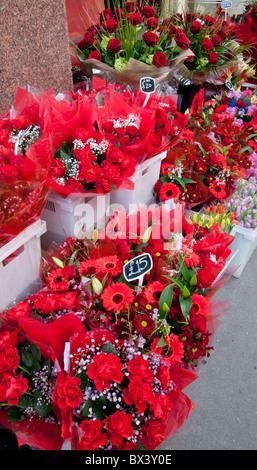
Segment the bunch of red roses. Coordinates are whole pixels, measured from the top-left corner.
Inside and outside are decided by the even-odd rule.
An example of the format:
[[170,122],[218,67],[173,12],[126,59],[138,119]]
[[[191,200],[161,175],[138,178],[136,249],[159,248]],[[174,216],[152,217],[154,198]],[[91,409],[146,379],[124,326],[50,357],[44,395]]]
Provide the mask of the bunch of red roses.
[[169,66],[174,58],[185,49],[188,49],[189,42],[183,43],[178,39],[173,45],[173,39],[175,28],[170,19],[163,19],[159,10],[146,2],[132,1],[124,1],[121,6],[118,6],[112,10],[108,8],[102,11],[99,17],[99,23],[89,27],[84,36],[77,46],[79,59],[86,64],[88,59],[94,59],[107,65],[119,72],[125,69],[130,60],[133,59],[148,65],[152,65],[158,69]]

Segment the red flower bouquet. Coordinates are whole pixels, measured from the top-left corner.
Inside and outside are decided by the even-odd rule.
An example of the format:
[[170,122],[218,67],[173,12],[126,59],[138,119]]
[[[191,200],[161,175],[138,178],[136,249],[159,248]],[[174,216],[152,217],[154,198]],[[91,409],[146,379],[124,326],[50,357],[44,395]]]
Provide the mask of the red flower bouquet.
[[121,6],[117,3],[117,7],[112,10],[106,8],[99,16],[99,23],[89,27],[81,41],[77,44],[73,44],[73,54],[80,62],[81,68],[88,76],[92,75],[93,68],[108,74],[114,82],[127,84],[133,88],[138,88],[141,77],[154,77],[157,83],[169,80],[173,75],[178,64],[193,52],[188,51],[188,41],[179,46],[172,41],[175,28],[170,19],[162,19],[162,13],[146,2],[142,5],[138,2],[122,2]]
[[48,175],[51,157],[51,149],[43,135],[45,123],[43,112],[43,104],[51,94],[51,90],[36,97],[31,93],[18,88],[14,107],[0,120],[0,203],[1,207],[0,216],[0,246],[4,245],[29,225],[39,218],[44,206],[49,191],[46,182]]

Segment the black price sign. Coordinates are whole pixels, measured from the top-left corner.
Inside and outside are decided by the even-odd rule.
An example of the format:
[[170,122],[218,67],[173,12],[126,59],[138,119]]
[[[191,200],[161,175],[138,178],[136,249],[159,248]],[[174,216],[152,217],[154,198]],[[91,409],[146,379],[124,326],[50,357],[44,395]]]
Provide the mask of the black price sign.
[[155,92],[155,81],[153,78],[149,77],[144,77],[140,79],[140,87],[142,92],[145,93],[151,93]]
[[128,282],[133,281],[137,279],[142,279],[144,275],[145,274],[152,269],[152,258],[150,254],[146,253],[138,256],[129,261],[124,265],[123,270],[123,274],[125,278]]

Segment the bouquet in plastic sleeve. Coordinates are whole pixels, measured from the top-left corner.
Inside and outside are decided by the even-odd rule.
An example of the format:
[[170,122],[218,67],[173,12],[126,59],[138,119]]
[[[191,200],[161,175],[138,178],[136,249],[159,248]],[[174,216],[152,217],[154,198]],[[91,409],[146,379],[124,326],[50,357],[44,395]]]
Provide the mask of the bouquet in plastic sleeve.
[[53,361],[46,346],[41,349],[41,344],[30,340],[20,329],[13,326],[11,321],[4,321],[0,331],[0,423],[16,435],[19,445],[27,444],[34,448],[44,450],[59,450],[62,445],[61,428],[58,413],[54,408],[52,400],[52,395],[56,378]]
[[0,218],[0,245],[5,244],[30,224],[39,218],[42,211],[49,191],[46,182],[48,176],[51,158],[51,149],[43,134],[46,121],[44,115],[44,103],[51,94],[51,90],[38,96],[18,88],[14,105],[0,121],[0,181],[1,185],[0,194],[1,207]]
[[138,88],[141,77],[153,77],[157,83],[162,83],[171,79],[180,63],[193,52],[187,51],[188,47],[180,46],[173,42],[173,25],[169,19],[162,19],[162,13],[146,2],[122,2],[121,6],[118,2],[114,2],[114,10],[107,8],[100,13],[98,23],[89,27],[80,42],[74,46],[72,54],[79,60],[82,70],[90,77],[95,69],[107,74],[111,79],[118,83],[125,83],[133,88]]

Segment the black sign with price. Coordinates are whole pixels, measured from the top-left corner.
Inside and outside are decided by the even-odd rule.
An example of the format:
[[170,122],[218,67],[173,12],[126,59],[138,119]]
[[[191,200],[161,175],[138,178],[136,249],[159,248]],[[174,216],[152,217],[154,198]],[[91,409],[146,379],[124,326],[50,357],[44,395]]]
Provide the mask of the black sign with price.
[[146,273],[152,269],[152,259],[150,255],[151,254],[145,253],[134,258],[126,263],[123,268],[123,274],[125,278],[128,282],[131,281],[142,278]]
[[155,81],[153,78],[149,77],[144,77],[140,79],[140,87],[142,92],[145,93],[153,93],[155,90]]

